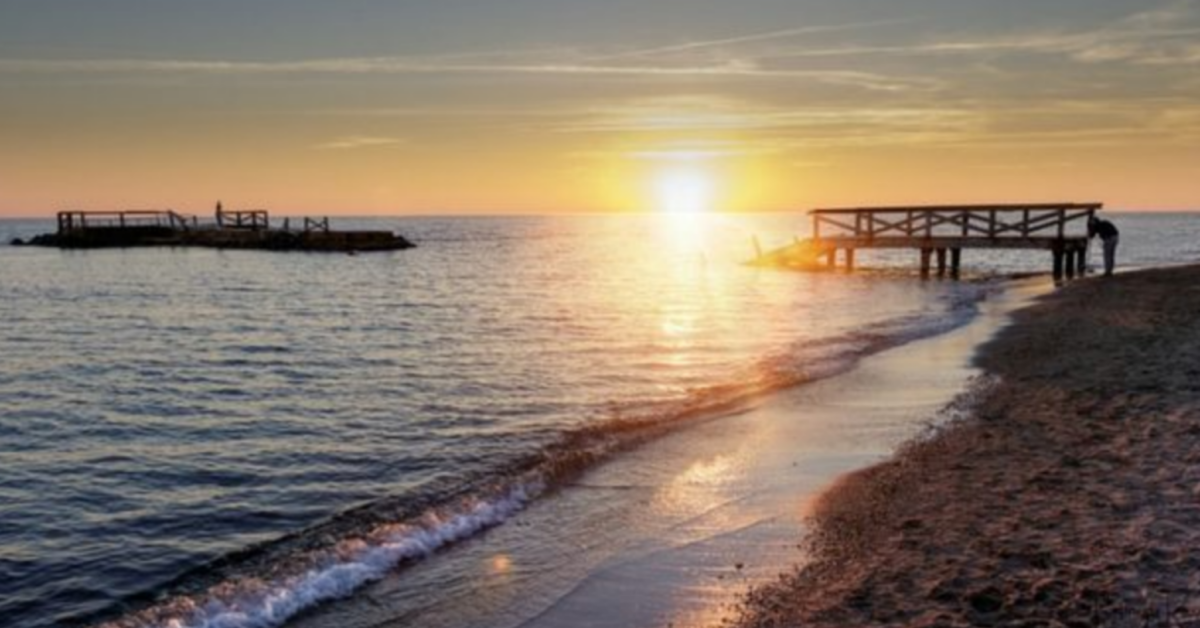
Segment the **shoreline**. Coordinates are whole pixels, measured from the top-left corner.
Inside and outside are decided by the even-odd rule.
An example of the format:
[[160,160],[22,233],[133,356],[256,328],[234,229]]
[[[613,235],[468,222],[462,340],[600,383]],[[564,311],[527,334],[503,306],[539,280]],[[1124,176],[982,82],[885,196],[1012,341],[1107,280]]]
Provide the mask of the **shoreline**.
[[1012,315],[1014,322],[981,348],[975,363],[987,373],[964,398],[969,416],[903,446],[891,460],[844,476],[819,497],[812,514],[813,532],[806,543],[813,562],[747,595],[739,611],[738,626],[1199,625],[1200,558],[1193,551],[1200,543],[1200,394],[1200,286],[1200,265],[1132,272],[1073,284]]
[[980,312],[965,326],[873,354],[845,373],[773,394],[741,410],[661,436],[599,466],[485,534],[439,551],[436,559],[417,563],[364,588],[353,596],[314,608],[288,624],[291,628],[428,625],[488,628],[550,628],[572,624],[603,628],[635,625],[722,626],[748,589],[767,583],[804,556],[795,539],[806,534],[805,508],[836,476],[883,460],[939,413],[978,371],[969,364],[972,353],[1032,294],[1048,290],[1047,281],[1010,283],[980,304]]

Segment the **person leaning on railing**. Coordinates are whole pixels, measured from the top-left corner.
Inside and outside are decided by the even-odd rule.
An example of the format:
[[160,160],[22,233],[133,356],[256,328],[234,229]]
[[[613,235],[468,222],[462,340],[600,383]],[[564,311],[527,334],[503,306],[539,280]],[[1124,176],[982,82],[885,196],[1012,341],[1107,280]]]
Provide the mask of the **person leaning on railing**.
[[1112,276],[1114,270],[1116,250],[1119,242],[1119,230],[1110,222],[1093,216],[1088,223],[1088,238],[1099,236],[1103,244],[1105,271],[1105,276]]

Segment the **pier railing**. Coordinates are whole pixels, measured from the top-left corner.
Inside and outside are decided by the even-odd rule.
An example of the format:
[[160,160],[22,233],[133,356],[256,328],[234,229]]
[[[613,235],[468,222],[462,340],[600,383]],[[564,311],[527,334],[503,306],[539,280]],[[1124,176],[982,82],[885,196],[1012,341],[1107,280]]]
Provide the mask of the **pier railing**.
[[171,210],[124,210],[122,211],[64,211],[57,214],[58,233],[62,235],[96,229],[162,228],[185,230],[198,224],[195,216],[190,217]]
[[219,228],[235,229],[264,230],[269,228],[269,213],[265,210],[217,210],[216,215],[217,224]]
[[306,232],[321,231],[327,233],[330,231],[329,220],[327,216],[320,219],[315,219],[308,217],[303,218],[303,231]]
[[1101,203],[1064,204],[898,207],[819,209],[811,211],[814,240],[850,238],[870,242],[878,238],[903,238],[913,240],[949,237],[995,239],[1008,238],[1067,238],[1073,222],[1084,228],[1088,219],[1103,207]]

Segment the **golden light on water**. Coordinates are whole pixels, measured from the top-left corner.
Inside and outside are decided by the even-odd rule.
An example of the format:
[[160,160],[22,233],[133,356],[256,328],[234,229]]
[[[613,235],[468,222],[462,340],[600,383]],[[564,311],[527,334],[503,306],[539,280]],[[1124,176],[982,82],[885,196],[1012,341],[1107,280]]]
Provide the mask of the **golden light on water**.
[[494,575],[505,575],[512,571],[513,566],[511,557],[506,554],[500,554],[490,558],[489,570]]

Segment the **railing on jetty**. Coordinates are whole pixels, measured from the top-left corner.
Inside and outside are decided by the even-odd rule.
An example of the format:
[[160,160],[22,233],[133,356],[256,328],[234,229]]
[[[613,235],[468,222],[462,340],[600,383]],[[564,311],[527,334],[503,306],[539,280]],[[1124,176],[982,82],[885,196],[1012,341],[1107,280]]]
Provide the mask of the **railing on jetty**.
[[193,216],[185,216],[172,210],[125,210],[123,211],[65,211],[57,213],[58,233],[62,235],[97,229],[123,229],[146,228],[179,229],[184,230],[197,225],[197,218]]
[[838,251],[845,251],[845,267],[853,270],[858,249],[912,249],[920,251],[921,276],[928,277],[932,271],[932,261],[936,255],[938,276],[944,276],[948,270],[955,279],[960,276],[962,249],[1025,249],[1051,251],[1055,279],[1086,273],[1088,244],[1087,223],[1104,206],[1100,203],[1044,203],[1016,205],[917,206],[820,209],[811,211],[813,237],[766,254],[759,254],[756,263],[763,265],[817,266],[837,267]]
[[269,229],[269,214],[267,210],[229,210],[217,209],[216,214],[217,227],[228,229],[238,229],[261,230]]
[[308,217],[304,217],[303,224],[303,232],[321,231],[328,233],[330,229],[328,216],[321,219],[315,219]]

